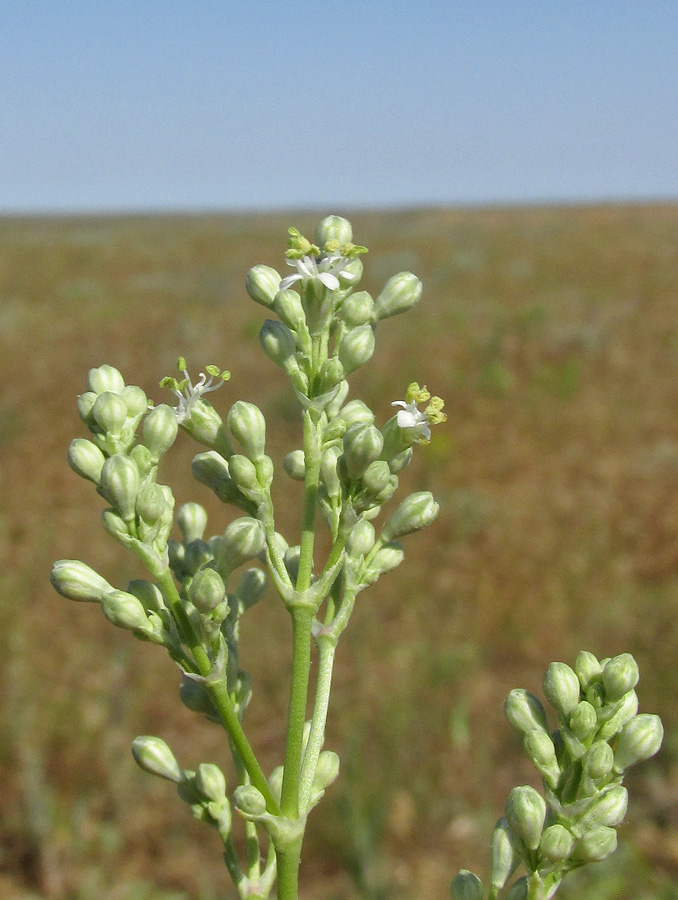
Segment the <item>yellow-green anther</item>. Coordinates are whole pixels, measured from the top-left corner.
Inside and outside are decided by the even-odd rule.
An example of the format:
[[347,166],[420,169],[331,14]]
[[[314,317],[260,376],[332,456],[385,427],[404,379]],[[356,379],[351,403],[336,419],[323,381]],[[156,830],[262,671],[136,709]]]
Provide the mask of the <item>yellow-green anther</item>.
[[597,725],[597,716],[596,711],[592,704],[582,699],[569,717],[569,726],[574,735],[581,741],[585,741],[595,732]]
[[108,391],[99,394],[92,408],[92,417],[103,432],[115,435],[119,435],[126,423],[128,416],[128,409],[121,395]]
[[231,408],[227,417],[227,427],[230,434],[242,447],[245,453],[250,459],[255,461],[264,454],[265,448],[266,425],[264,417],[260,409],[253,404],[245,401],[237,401]]
[[299,294],[293,290],[282,290],[277,293],[274,300],[273,307],[275,311],[283,323],[289,328],[295,331],[299,330],[305,322],[306,318],[303,306]]
[[296,345],[294,336],[289,328],[284,323],[266,319],[259,333],[259,338],[262,348],[270,360],[287,372],[291,367],[298,368],[296,361]]
[[63,596],[76,601],[95,602],[101,602],[104,595],[113,590],[112,586],[102,577],[87,565],[77,560],[62,559],[55,562],[51,571],[50,580],[55,589]]
[[121,396],[127,408],[129,417],[133,419],[143,414],[148,408],[148,399],[145,393],[141,387],[134,385],[127,385],[121,392]]
[[583,690],[587,690],[593,682],[600,678],[602,671],[602,667],[599,661],[595,655],[588,651],[581,651],[577,656],[574,667],[576,673],[580,681]]
[[100,482],[101,471],[105,461],[105,457],[101,450],[91,441],[77,437],[71,442],[68,453],[68,461],[70,466],[78,475],[91,481],[96,484]]
[[216,803],[223,803],[226,799],[226,780],[224,774],[215,764],[207,763],[201,763],[196,770],[193,780],[194,785],[204,797]]
[[125,386],[124,380],[120,372],[115,368],[109,365],[105,364],[104,365],[90,369],[88,375],[88,390],[98,394],[105,392],[121,393]]
[[639,680],[639,672],[637,664],[632,655],[628,653],[624,653],[609,660],[604,667],[602,674],[602,680],[605,691],[605,698],[608,703],[622,698],[629,691],[635,688]]
[[506,818],[502,817],[497,821],[491,837],[491,886],[496,891],[501,890],[521,862],[521,856],[514,833],[512,831]]
[[617,847],[617,833],[612,827],[600,825],[583,835],[575,844],[573,849],[572,858],[581,863],[585,863],[601,861],[610,855]]
[[345,218],[335,215],[331,215],[326,217],[317,225],[315,233],[315,240],[317,244],[328,252],[336,252],[342,245],[346,245],[352,242],[353,236],[351,223]]
[[444,400],[437,396],[433,396],[424,411],[431,425],[441,424],[447,421],[447,415],[442,411],[444,406]]
[[281,277],[277,271],[269,266],[261,265],[256,265],[249,271],[246,281],[246,290],[250,297],[256,302],[264,306],[269,308],[273,306],[274,299],[279,290]]
[[159,738],[151,736],[139,736],[132,743],[132,753],[137,764],[145,771],[175,783],[179,783],[183,779],[184,775],[168,745]]
[[567,720],[580,702],[580,682],[573,669],[563,662],[552,662],[548,668],[543,681],[544,694],[557,712]]
[[546,804],[542,796],[531,786],[519,786],[511,790],[505,806],[505,816],[511,828],[521,839],[529,849],[534,850],[538,847],[543,829],[546,812]]
[[102,468],[99,489],[102,494],[120,514],[126,523],[134,519],[136,501],[139,488],[139,471],[133,460],[126,456],[120,454],[116,454],[105,461]]
[[339,348],[338,357],[343,367],[345,374],[349,374],[365,364],[372,357],[375,347],[374,331],[371,325],[365,324],[349,330],[344,337]]
[[204,508],[196,502],[188,502],[179,507],[177,514],[177,523],[181,531],[183,538],[186,543],[202,539],[207,523],[207,514]]
[[322,791],[328,787],[335,781],[339,774],[340,764],[339,756],[333,751],[327,750],[323,750],[319,755],[316,770],[313,781],[313,785],[314,789]]
[[621,731],[618,744],[615,752],[614,767],[616,772],[621,773],[636,764],[652,757],[659,751],[663,738],[663,726],[658,716],[651,714],[640,714],[627,723]]
[[374,318],[374,301],[368,292],[364,291],[354,293],[343,301],[337,315],[349,328],[357,327],[372,322]]
[[287,475],[294,480],[299,481],[303,481],[305,476],[305,458],[303,450],[300,449],[289,452],[283,459],[283,468]]
[[482,900],[484,893],[483,885],[478,876],[468,870],[463,869],[453,879],[450,886],[450,896],[451,900]]
[[169,449],[176,439],[178,431],[178,421],[174,410],[166,404],[161,404],[149,412],[143,423],[143,434],[144,444],[151,453],[155,460],[159,460]]
[[539,699],[529,692],[523,689],[512,689],[509,694],[504,704],[505,714],[510,724],[523,733],[527,733],[536,728],[547,731],[548,727],[545,710]]
[[243,573],[238,582],[235,593],[246,609],[254,605],[261,597],[265,590],[267,581],[265,573],[260,568],[250,568]]
[[386,541],[390,541],[424,528],[431,524],[437,516],[439,511],[439,506],[429,491],[413,493],[403,501],[391,518],[385,525],[382,532],[382,538]]
[[357,480],[365,471],[368,466],[380,456],[383,448],[383,436],[375,426],[359,424],[350,428],[343,437],[343,452],[349,478],[353,481]]
[[188,589],[188,597],[199,612],[207,614],[213,611],[224,600],[226,592],[224,583],[218,572],[211,568],[202,568],[194,577]]
[[574,846],[574,837],[562,824],[555,824],[546,828],[541,837],[539,847],[540,856],[552,862],[564,861],[570,857]]
[[583,758],[583,762],[587,773],[590,778],[596,781],[606,778],[612,770],[614,762],[614,752],[608,743],[604,741],[596,741],[587,751]]
[[234,801],[238,810],[246,816],[259,817],[266,814],[266,802],[262,794],[257,788],[250,784],[241,785],[234,791]]
[[603,825],[614,828],[622,822],[626,814],[628,806],[628,791],[623,785],[617,784],[609,787],[596,796],[584,815],[581,821],[587,824],[596,825]]
[[403,313],[412,308],[419,302],[422,294],[422,283],[415,275],[409,272],[402,272],[390,278],[383,289],[377,297],[374,304],[374,314],[377,319],[382,319]]
[[555,790],[561,775],[561,770],[556,757],[555,745],[549,735],[542,728],[535,728],[525,734],[523,744],[527,754],[548,785]]
[[149,628],[148,617],[141,602],[134,595],[121,591],[114,590],[104,595],[101,600],[102,609],[107,619],[116,626],[128,630],[146,632]]

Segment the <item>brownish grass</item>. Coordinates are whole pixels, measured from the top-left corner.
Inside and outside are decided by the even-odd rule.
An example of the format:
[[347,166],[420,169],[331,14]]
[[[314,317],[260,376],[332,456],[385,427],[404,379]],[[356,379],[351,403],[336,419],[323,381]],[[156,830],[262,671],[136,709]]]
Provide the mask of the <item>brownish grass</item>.
[[[409,381],[418,380],[446,399],[449,418],[403,479],[411,489],[432,489],[441,502],[441,517],[430,531],[407,540],[405,565],[363,596],[339,652],[328,742],[342,757],[343,775],[312,818],[302,875],[304,897],[440,897],[460,865],[487,872],[487,839],[511,785],[535,779],[501,713],[502,699],[513,685],[539,691],[540,676],[551,658],[571,661],[581,647],[605,656],[631,650],[641,664],[641,707],[661,714],[667,730],[663,754],[629,779],[632,801],[620,887],[608,868],[593,897],[677,897],[678,886],[678,668],[678,205],[494,210],[428,210],[352,216],[356,239],[370,247],[363,286],[375,293],[388,276],[405,268],[423,279],[425,295],[417,312],[379,324],[376,358],[356,377],[352,396],[364,396],[384,422]],[[312,231],[312,215],[26,219],[0,219],[0,514],[2,693],[0,899],[212,900],[229,894],[216,839],[178,803],[171,790],[136,771],[128,747],[136,734],[155,733],[167,739],[184,765],[227,761],[220,732],[179,706],[177,672],[160,651],[110,627],[95,607],[64,602],[48,586],[50,563],[58,557],[81,557],[123,588],[139,570],[98,526],[101,499],[69,470],[64,454],[72,437],[85,434],[73,406],[90,367],[108,361],[160,402],[159,380],[183,353],[194,371],[211,362],[231,369],[233,379],[213,400],[224,412],[235,398],[253,400],[266,412],[272,452],[276,459],[299,442],[293,395],[258,349],[257,332],[266,312],[248,299],[242,287],[248,268],[258,261],[281,267],[287,224]],[[269,770],[281,760],[289,660],[286,617],[271,595],[253,610],[245,627],[243,656],[256,690],[246,721],[251,739]],[[195,498],[206,504],[216,532],[233,516],[190,478],[191,441],[182,439],[163,472],[180,502]],[[278,489],[281,529],[296,543],[299,491],[281,475]]]

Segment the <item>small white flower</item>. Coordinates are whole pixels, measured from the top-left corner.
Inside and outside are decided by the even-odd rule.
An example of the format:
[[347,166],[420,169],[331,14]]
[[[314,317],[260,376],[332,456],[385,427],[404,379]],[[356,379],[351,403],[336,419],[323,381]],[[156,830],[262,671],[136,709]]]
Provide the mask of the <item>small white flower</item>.
[[396,413],[396,419],[398,427],[405,430],[414,430],[418,440],[422,440],[426,442],[430,441],[431,436],[430,421],[426,413],[418,409],[416,402],[413,400],[409,402],[403,401],[395,401],[390,405],[403,407]]
[[295,268],[297,272],[282,279],[280,283],[280,290],[286,290],[297,281],[307,282],[314,281],[318,282],[331,291],[337,290],[340,285],[338,276],[349,262],[348,258],[332,255],[321,257],[319,260],[311,256],[305,255],[298,259],[288,259],[287,264]]
[[200,373],[199,378],[194,386],[186,369],[183,370],[184,380],[171,390],[179,400],[178,407],[174,410],[177,420],[180,425],[189,419],[196,405],[204,394],[218,389],[224,382],[222,378],[215,379],[210,373],[209,377],[204,373]]

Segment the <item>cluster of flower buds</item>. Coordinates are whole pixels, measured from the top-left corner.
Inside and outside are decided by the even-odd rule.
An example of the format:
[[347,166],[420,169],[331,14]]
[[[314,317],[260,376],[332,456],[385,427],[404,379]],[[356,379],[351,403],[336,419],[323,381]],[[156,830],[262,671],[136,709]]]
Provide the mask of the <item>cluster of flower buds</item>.
[[[537,697],[522,689],[511,690],[505,704],[507,719],[523,736],[524,749],[542,777],[544,796],[531,786],[515,787],[509,794],[503,816],[493,830],[490,900],[496,898],[521,863],[528,871],[509,888],[506,900],[525,900],[529,897],[551,898],[568,872],[586,863],[604,860],[617,846],[616,828],[627,813],[628,793],[621,781],[629,768],[653,756],[659,750],[663,736],[662,722],[656,715],[638,714],[638,699],[635,690],[639,677],[637,664],[629,653],[600,661],[590,652],[579,653],[574,668],[559,662],[550,664],[543,682],[544,694],[558,716],[558,729],[550,734],[545,709]],[[451,887],[453,900],[470,897],[482,900],[483,890],[478,878],[470,873],[461,872]]]

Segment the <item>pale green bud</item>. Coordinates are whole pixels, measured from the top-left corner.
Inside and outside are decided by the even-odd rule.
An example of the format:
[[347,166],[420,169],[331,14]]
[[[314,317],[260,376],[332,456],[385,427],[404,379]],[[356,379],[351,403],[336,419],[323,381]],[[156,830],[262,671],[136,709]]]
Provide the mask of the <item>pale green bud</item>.
[[572,857],[580,862],[585,863],[601,861],[613,853],[617,846],[617,832],[612,828],[602,825],[596,827],[581,837],[575,844]]
[[299,449],[290,452],[283,458],[283,468],[287,475],[294,480],[303,481],[305,477],[305,455],[303,451]]
[[347,431],[352,426],[359,423],[370,425],[374,423],[374,414],[363,401],[357,399],[351,401],[343,406],[338,414],[338,418],[340,418],[345,422]]
[[505,900],[527,900],[528,896],[528,876],[522,876],[511,886]]
[[145,393],[141,387],[134,385],[126,385],[120,394],[127,408],[128,415],[132,420],[138,417],[148,410],[148,399]]
[[346,463],[349,478],[354,481],[358,479],[372,462],[378,459],[383,447],[383,438],[379,430],[372,425],[359,424],[350,428],[343,437],[343,453]]
[[202,539],[207,523],[207,514],[204,508],[196,502],[188,502],[179,507],[177,514],[177,523],[182,534],[183,538],[186,543]]
[[[201,539],[192,541],[186,545],[183,556],[183,568],[189,573],[194,574],[205,565],[214,559],[214,554],[209,544]],[[178,546],[185,546],[182,543]]]
[[395,543],[393,544],[388,544],[380,549],[375,555],[371,561],[369,567],[366,572],[365,581],[369,584],[376,580],[380,575],[392,570],[398,566],[404,560],[404,553],[402,547]]
[[580,682],[572,668],[563,663],[554,662],[549,665],[543,681],[543,687],[545,695],[553,707],[563,716],[567,719],[580,703]]
[[504,704],[505,714],[510,724],[518,730],[527,733],[536,728],[547,731],[548,727],[545,710],[539,699],[529,692],[523,689],[512,689],[509,694]]
[[415,492],[404,500],[390,519],[386,523],[382,532],[382,538],[387,541],[401,537],[426,527],[434,521],[440,510],[430,491]]
[[119,541],[123,540],[129,536],[129,532],[128,525],[120,515],[114,509],[108,509],[103,511],[102,516],[102,524],[105,530],[110,536]]
[[262,489],[257,476],[257,470],[253,462],[247,457],[240,454],[234,454],[229,460],[229,472],[231,477],[241,491],[250,499],[257,500],[262,496]]
[[360,519],[353,528],[347,540],[347,550],[353,556],[367,555],[373,547],[376,539],[374,526],[367,519]]
[[336,215],[331,215],[326,217],[317,225],[315,233],[315,242],[322,250],[325,246],[325,244],[331,241],[336,242],[339,247],[352,243],[352,227],[350,222],[346,219]]
[[380,465],[385,461],[375,461],[366,471],[361,481],[363,488],[354,499],[354,506],[357,511],[366,513],[370,510],[376,510],[393,496],[398,485],[398,480],[397,476],[390,475],[386,481],[384,470]]
[[216,803],[223,803],[226,799],[226,780],[224,774],[215,764],[207,763],[201,763],[196,770],[193,782],[196,787],[204,797]]
[[651,714],[642,714],[635,717],[624,726],[621,732],[615,754],[614,765],[615,771],[621,773],[636,764],[652,757],[659,751],[663,738],[663,726],[658,716]]
[[157,585],[141,579],[137,579],[129,582],[127,592],[137,597],[142,604],[145,610],[149,612],[160,612],[166,608],[162,593]]
[[190,679],[184,678],[180,686],[179,691],[180,700],[185,707],[192,711],[208,715],[214,715],[216,711],[212,702],[205,688],[196,682]]
[[617,784],[609,787],[595,798],[583,817],[585,823],[615,827],[622,822],[626,814],[628,806],[628,791],[623,785]]
[[349,287],[358,283],[362,276],[364,267],[360,258],[356,257],[349,261],[346,265],[338,274],[338,278],[342,289]]
[[381,319],[405,312],[416,305],[420,300],[422,293],[422,283],[414,274],[407,272],[402,272],[390,278],[381,292],[375,300],[374,311],[376,318]]
[[77,407],[78,413],[82,421],[90,428],[95,425],[95,421],[92,415],[92,410],[98,395],[91,390],[77,396]]
[[262,525],[258,520],[250,517],[242,517],[233,521],[227,526],[222,539],[219,555],[219,564],[230,571],[261,553],[265,546],[265,537]]
[[583,690],[587,690],[591,684],[601,676],[602,672],[602,666],[594,654],[587,651],[581,651],[576,658],[574,669],[580,681]]
[[[610,718],[601,725],[598,732],[598,738],[609,741],[614,735],[620,732],[627,722],[631,721],[637,713],[639,702],[635,690],[631,690],[625,694],[619,703],[619,707]],[[599,714],[599,718],[602,718],[602,713],[606,711],[603,707]]]
[[342,451],[337,447],[332,447],[323,452],[321,459],[320,474],[328,494],[334,497],[338,496],[341,490],[341,485],[337,469],[338,461]]
[[516,838],[510,827],[507,818],[503,817],[498,820],[493,831],[491,841],[491,886],[496,891],[501,890],[521,862],[521,854],[517,844]]
[[313,781],[313,786],[315,790],[323,791],[333,783],[339,775],[340,763],[339,757],[335,752],[328,750],[323,750],[319,756],[316,770]]
[[408,466],[413,456],[413,448],[410,447],[392,457],[389,461],[389,466],[392,473],[397,474]]
[[146,523],[151,524],[157,521],[166,509],[165,493],[162,486],[155,483],[147,483],[140,491],[137,497],[136,504],[136,514]]
[[155,467],[157,463],[153,458],[148,448],[141,444],[136,444],[129,453],[129,456],[137,466],[141,479],[144,479]]
[[259,339],[263,350],[270,360],[287,372],[290,367],[295,369],[299,367],[296,361],[296,345],[293,333],[284,323],[271,320],[266,320],[259,331]]
[[597,727],[597,716],[596,711],[592,704],[587,701],[582,700],[571,714],[569,721],[569,727],[576,737],[581,741],[586,741],[595,731]]
[[211,404],[202,399],[193,406],[189,417],[182,422],[182,428],[197,441],[228,458],[233,451],[221,417]]
[[178,422],[173,409],[165,404],[161,404],[149,412],[143,423],[143,433],[144,443],[156,461],[160,459],[169,449],[176,439],[178,431]]
[[247,816],[257,817],[266,814],[266,802],[260,791],[253,785],[241,785],[234,791],[234,800],[238,809]]
[[527,754],[548,785],[552,788],[557,787],[561,774],[561,770],[557,761],[554,743],[547,733],[539,727],[526,733],[524,739],[524,747]]
[[142,604],[138,598],[131,594],[123,591],[113,590],[102,596],[101,602],[103,613],[110,622],[117,627],[129,630],[145,632],[149,631],[149,623],[147,614]]
[[103,432],[119,436],[128,418],[128,411],[125,402],[118,394],[107,391],[99,394],[92,408],[92,417]]
[[87,439],[76,438],[71,442],[68,453],[68,462],[72,469],[80,476],[98,484],[100,479],[102,467],[105,461],[105,457],[101,450],[93,443]]
[[277,271],[271,267],[259,264],[254,266],[249,272],[246,281],[246,288],[247,292],[251,298],[262,305],[271,308],[273,305],[274,299],[279,290],[279,286],[281,281],[281,277]]
[[374,301],[368,292],[364,291],[360,291],[351,295],[345,299],[340,308],[337,315],[350,328],[352,328],[370,323],[374,317]]
[[635,688],[639,680],[639,672],[637,664],[632,655],[628,653],[624,653],[609,660],[604,667],[602,674],[602,679],[605,690],[605,700],[610,702],[620,699],[629,691]]
[[296,545],[288,548],[283,555],[283,562],[292,582],[296,582],[298,575],[300,561],[301,551],[300,545]]
[[365,470],[361,479],[361,484],[363,488],[371,497],[375,497],[379,495],[387,488],[391,481],[391,471],[388,464],[383,460],[374,460]]
[[212,489],[220,500],[224,502],[231,502],[236,498],[241,496],[234,482],[230,476],[228,463],[217,451],[208,451],[195,455],[191,466],[193,475],[198,482]]
[[290,329],[297,332],[305,322],[305,314],[299,294],[293,290],[283,290],[276,294],[273,306],[281,321]]
[[346,375],[351,373],[369,361],[375,350],[375,341],[373,329],[371,325],[366,324],[353,328],[346,333],[339,348],[338,357]]
[[529,849],[534,850],[538,847],[542,832],[546,813],[546,804],[542,796],[531,786],[520,786],[512,789],[508,797],[505,808],[505,816],[511,828],[521,839]]
[[563,826],[559,824],[555,824],[546,828],[541,837],[539,847],[540,855],[550,861],[555,862],[563,861],[569,858],[572,852],[574,845],[574,839],[571,833]]
[[251,607],[258,601],[265,591],[267,579],[265,574],[260,568],[250,568],[243,573],[238,582],[236,589],[236,594],[243,604],[245,608]]
[[132,754],[139,767],[145,771],[175,783],[181,782],[183,778],[183,772],[166,742],[154,736],[139,736],[132,742]]
[[604,741],[596,741],[587,751],[583,759],[586,771],[590,778],[597,781],[607,777],[612,770],[614,762],[614,754],[612,749],[608,743]]
[[90,369],[88,375],[88,390],[98,394],[106,392],[121,393],[125,386],[124,380],[120,372],[115,368],[109,365],[105,364],[102,366]]
[[133,460],[126,456],[117,454],[106,460],[102,468],[99,489],[102,495],[120,514],[125,522],[133,521],[135,514],[135,507],[139,486],[139,471]]
[[112,586],[103,578],[87,565],[77,560],[62,559],[54,563],[50,577],[50,581],[59,594],[69,599],[90,602],[100,602],[105,594],[113,590]]
[[224,599],[226,593],[224,583],[218,572],[210,568],[204,568],[196,573],[188,589],[188,597],[200,613],[207,614],[213,611]]
[[231,408],[227,417],[227,427],[231,435],[238,441],[249,458],[255,460],[264,454],[266,426],[264,417],[259,407],[245,401],[237,401]]
[[319,375],[321,388],[320,389],[324,392],[330,391],[343,381],[346,374],[342,365],[338,358],[332,357],[324,362],[321,367]]
[[462,869],[453,879],[450,886],[450,896],[451,900],[482,900],[484,893],[483,885],[478,876],[468,870]]

